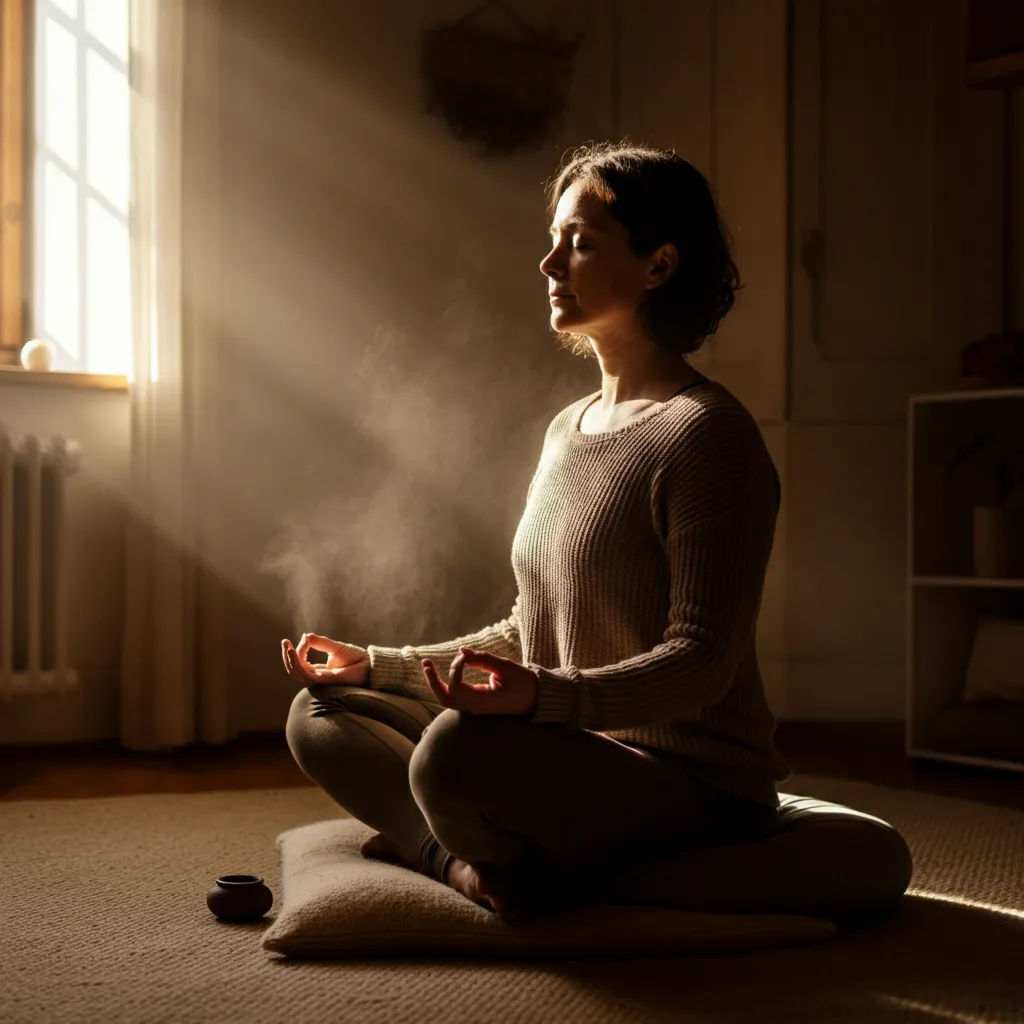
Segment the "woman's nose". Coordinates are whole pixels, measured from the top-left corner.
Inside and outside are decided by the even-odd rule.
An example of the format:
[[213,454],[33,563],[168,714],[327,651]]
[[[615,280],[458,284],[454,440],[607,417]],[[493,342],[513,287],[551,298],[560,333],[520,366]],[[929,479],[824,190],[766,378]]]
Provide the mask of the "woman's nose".
[[539,268],[542,274],[552,277],[556,277],[562,273],[562,269],[557,259],[554,250],[539,263]]

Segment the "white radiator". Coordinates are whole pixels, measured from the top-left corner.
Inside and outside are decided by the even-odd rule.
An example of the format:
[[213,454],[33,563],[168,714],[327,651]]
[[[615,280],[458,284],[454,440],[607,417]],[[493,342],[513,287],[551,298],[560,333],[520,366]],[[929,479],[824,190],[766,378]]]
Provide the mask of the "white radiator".
[[47,441],[30,435],[15,440],[0,424],[0,697],[67,692],[78,685],[77,673],[67,665],[66,587],[67,583],[65,479],[78,468],[79,444],[56,436]]

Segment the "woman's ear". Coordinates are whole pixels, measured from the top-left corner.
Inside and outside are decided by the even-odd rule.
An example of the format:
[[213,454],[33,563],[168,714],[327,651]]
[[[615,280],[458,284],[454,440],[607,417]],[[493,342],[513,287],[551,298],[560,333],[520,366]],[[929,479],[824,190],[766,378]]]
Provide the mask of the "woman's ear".
[[648,272],[648,288],[654,288],[659,286],[669,279],[676,270],[678,266],[679,259],[677,247],[672,243],[665,243],[651,256],[651,265]]

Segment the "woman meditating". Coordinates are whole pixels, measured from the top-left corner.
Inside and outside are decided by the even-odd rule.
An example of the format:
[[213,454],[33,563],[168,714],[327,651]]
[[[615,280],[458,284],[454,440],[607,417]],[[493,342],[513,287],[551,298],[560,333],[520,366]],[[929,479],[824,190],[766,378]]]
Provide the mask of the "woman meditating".
[[[560,344],[576,355],[597,357],[602,389],[562,409],[550,423],[510,554],[519,594],[508,618],[471,635],[427,646],[365,648],[312,634],[281,642],[285,667],[299,688],[286,725],[287,742],[301,769],[349,813],[377,831],[361,852],[429,874],[508,921],[544,908],[568,893],[600,894],[602,878],[682,846],[765,837],[778,829],[778,783],[791,774],[773,745],[775,721],[766,703],[755,651],[756,626],[780,500],[780,481],[754,418],[727,389],[692,368],[686,358],[712,336],[733,305],[739,277],[714,199],[704,176],[674,152],[601,143],[576,151],[549,185],[551,248],[540,264],[550,296],[550,324]],[[309,662],[311,649],[328,654],[325,666]]]

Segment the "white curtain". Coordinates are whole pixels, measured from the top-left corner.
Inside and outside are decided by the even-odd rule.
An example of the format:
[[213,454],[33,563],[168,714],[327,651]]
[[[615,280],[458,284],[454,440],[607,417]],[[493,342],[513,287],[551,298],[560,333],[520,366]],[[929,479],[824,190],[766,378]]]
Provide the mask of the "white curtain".
[[223,591],[218,570],[223,549],[217,486],[220,430],[217,395],[221,332],[219,309],[219,117],[216,0],[131,0],[132,167],[133,197],[131,216],[133,309],[133,367],[131,375],[131,473],[128,509],[126,602],[121,709],[121,742],[128,750],[158,751],[195,743],[219,744],[237,735],[228,689]]

